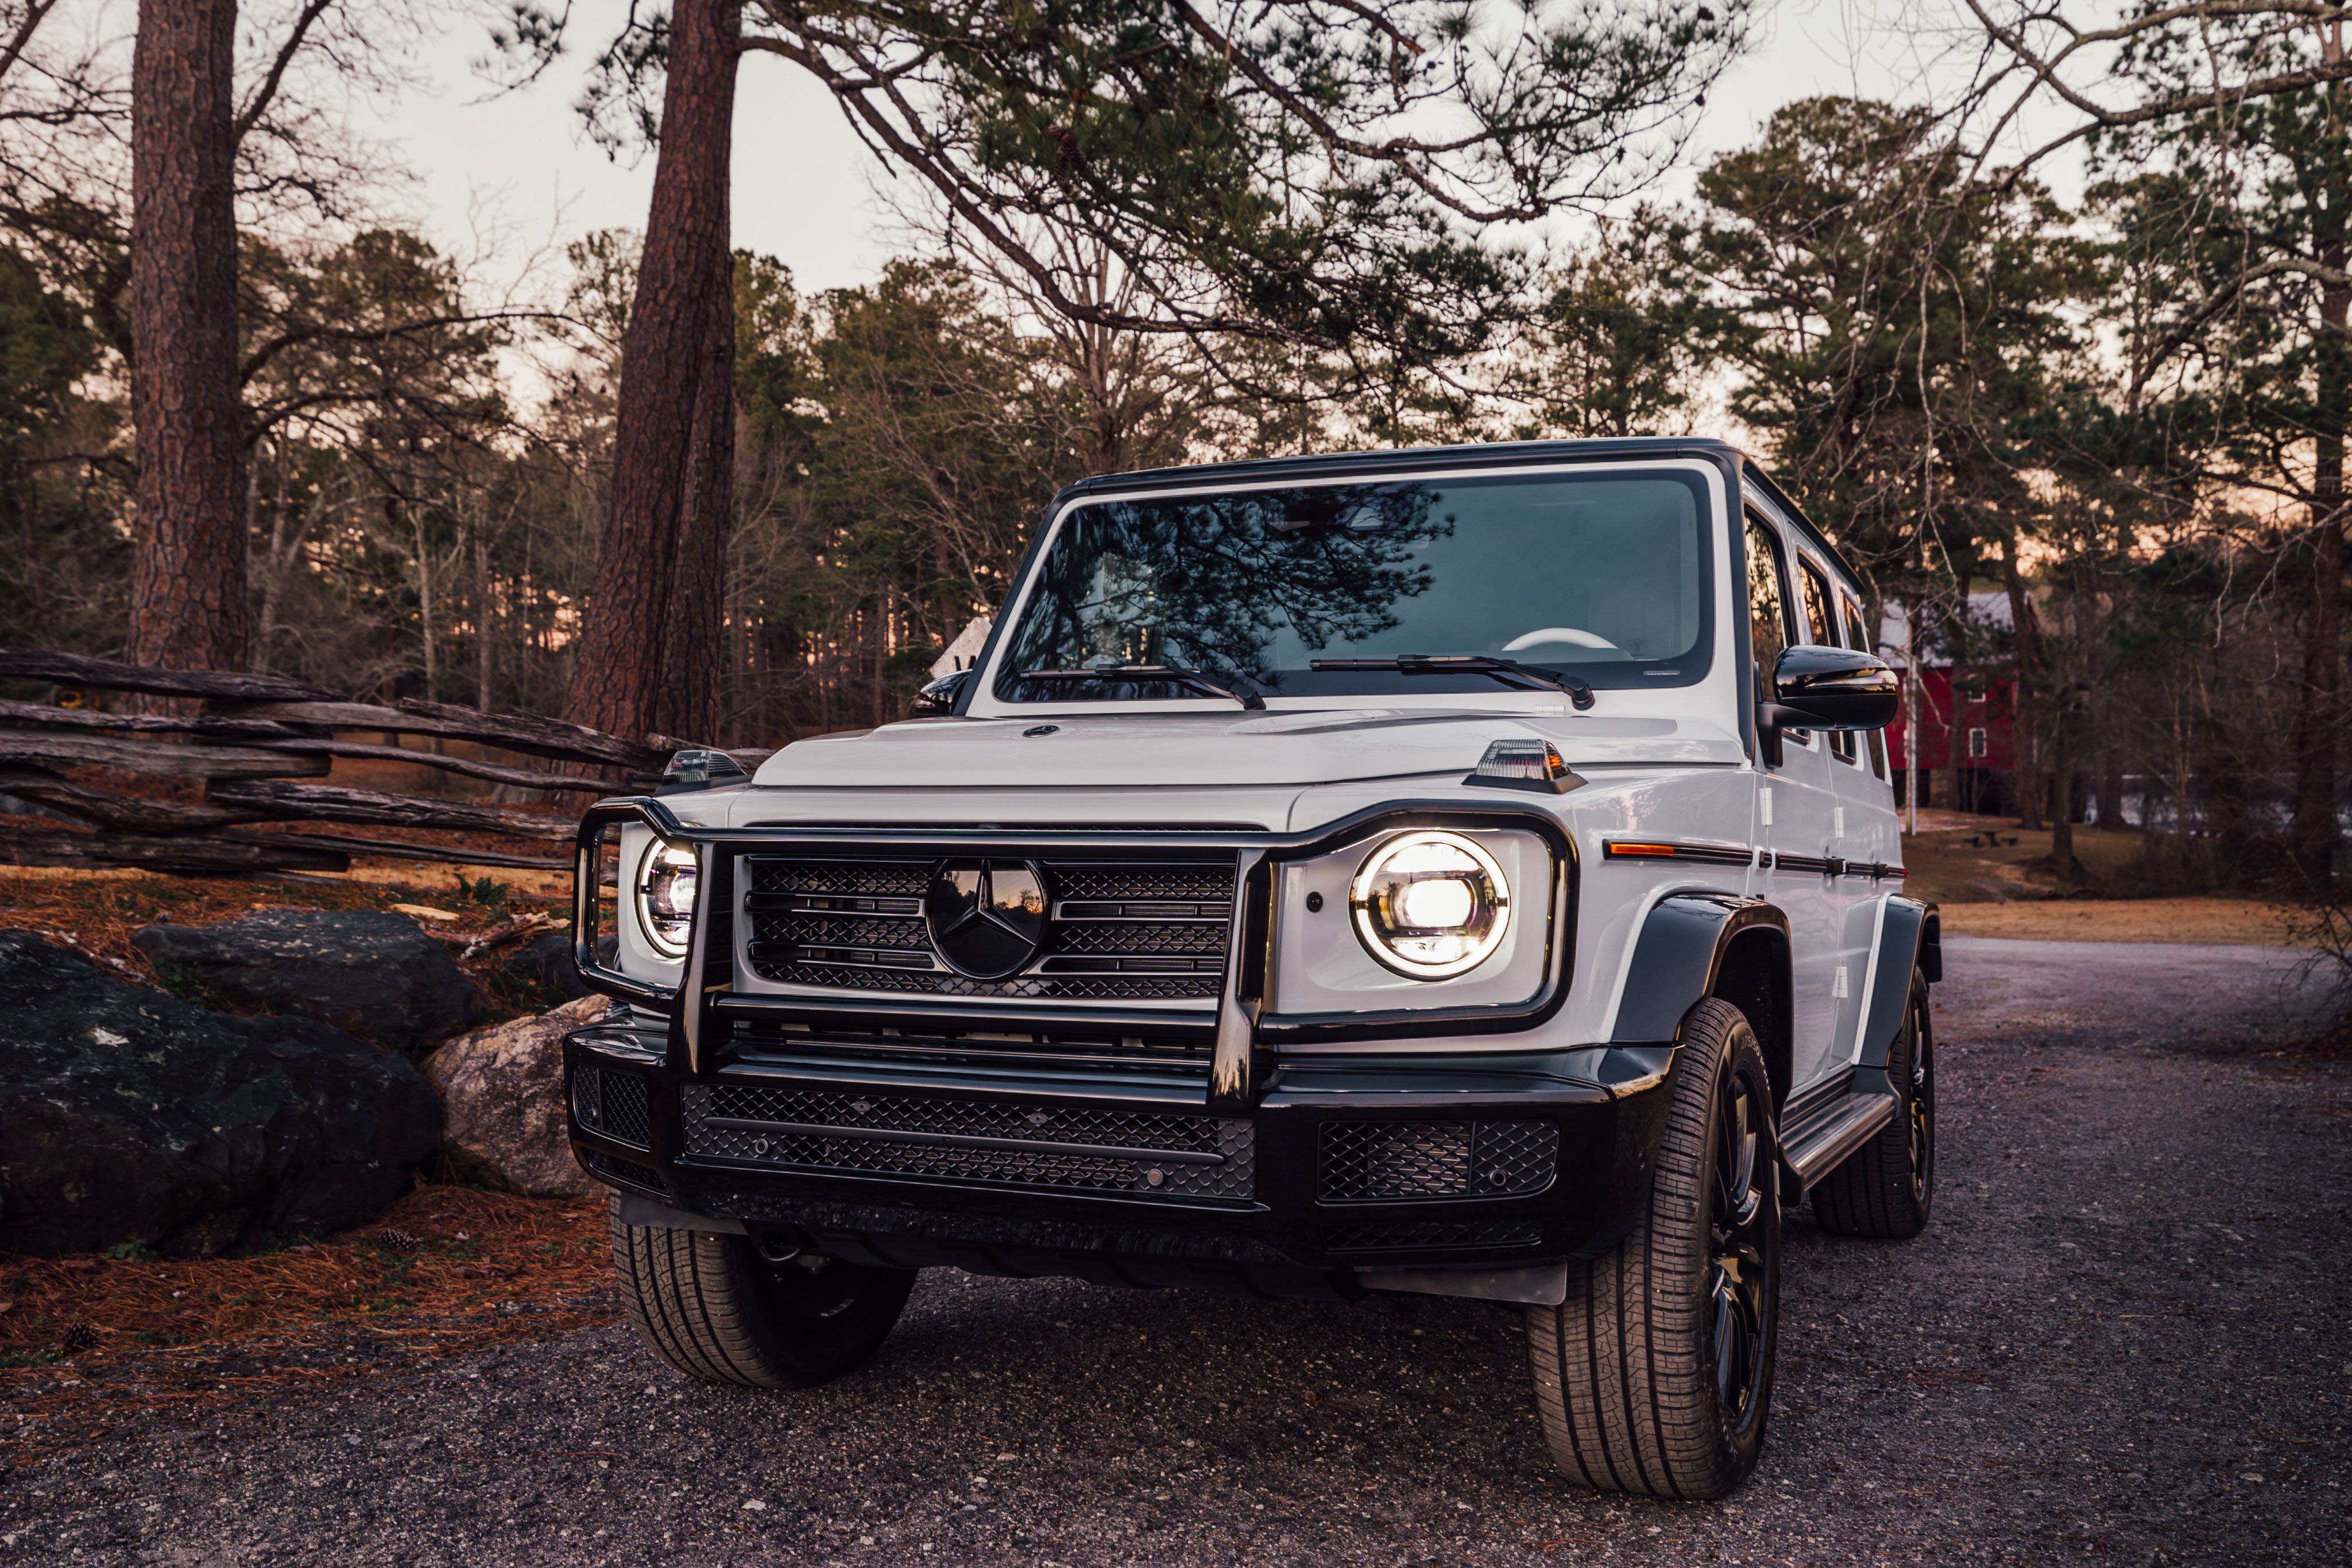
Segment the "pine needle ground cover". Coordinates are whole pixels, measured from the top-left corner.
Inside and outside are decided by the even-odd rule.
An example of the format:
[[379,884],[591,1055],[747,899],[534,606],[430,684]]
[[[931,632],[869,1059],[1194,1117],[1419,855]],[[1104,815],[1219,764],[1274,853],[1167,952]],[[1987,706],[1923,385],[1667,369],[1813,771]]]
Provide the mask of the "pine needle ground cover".
[[[293,1386],[365,1376],[391,1361],[446,1356],[497,1343],[551,1336],[614,1319],[604,1199],[535,1199],[455,1185],[425,1184],[365,1227],[306,1246],[246,1258],[165,1260],[133,1255],[48,1259],[0,1255],[0,1473],[39,1454],[102,1443],[112,1423],[134,1412],[177,1407],[205,1419],[251,1420],[266,1416],[272,1395]],[[0,873],[0,927],[27,930],[91,958],[116,978],[176,991],[202,1006],[219,1000],[188,994],[182,977],[158,974],[130,934],[159,920],[202,925],[269,907],[389,910],[414,904],[456,918],[419,917],[419,925],[444,940],[501,1019],[554,1005],[506,963],[516,944],[565,916],[553,902],[489,881],[420,888],[409,883],[176,878],[13,871]]]
[[135,1413],[179,1411],[193,1418],[255,1419],[278,1391],[379,1374],[388,1363],[440,1358],[513,1341],[548,1338],[615,1320],[604,1199],[535,1199],[455,1186],[423,1185],[367,1227],[324,1241],[247,1258],[164,1261],[133,1256],[58,1259],[0,1257],[0,1473],[40,1455],[102,1443],[114,1422]]

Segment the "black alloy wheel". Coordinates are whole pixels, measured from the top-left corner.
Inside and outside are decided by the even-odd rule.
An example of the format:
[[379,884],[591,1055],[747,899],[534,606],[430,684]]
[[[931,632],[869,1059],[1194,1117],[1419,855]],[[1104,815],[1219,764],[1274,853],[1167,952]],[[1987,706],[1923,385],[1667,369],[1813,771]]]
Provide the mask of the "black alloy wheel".
[[1686,1500],[1726,1497],[1751,1474],[1764,1441],[1773,1383],[1780,1245],[1780,1168],[1769,1070],[1750,1022],[1735,1006],[1710,997],[1685,1015],[1654,1163],[1651,1190],[1631,1230],[1609,1254],[1569,1266],[1563,1302],[1528,1309],[1528,1344],[1538,1410],[1551,1453],[1570,1479],[1590,1488]]
[[1712,1313],[1711,1343],[1716,1396],[1727,1425],[1738,1431],[1759,1406],[1766,1369],[1766,1339],[1773,1296],[1771,1272],[1777,1260],[1766,1208],[1779,1204],[1766,1124],[1758,1090],[1736,1074],[1719,1106],[1710,1198],[1708,1294]]
[[1914,1203],[1924,1215],[1932,1197],[1935,1155],[1935,1089],[1932,1026],[1925,987],[1915,988],[1911,1001],[1910,1030],[1913,1046],[1910,1063],[1907,1125],[1909,1148],[1909,1166]]
[[763,1305],[780,1326],[788,1324],[805,1329],[817,1329],[838,1321],[856,1310],[864,1298],[869,1271],[824,1255],[804,1252],[781,1262],[760,1261],[754,1275]]

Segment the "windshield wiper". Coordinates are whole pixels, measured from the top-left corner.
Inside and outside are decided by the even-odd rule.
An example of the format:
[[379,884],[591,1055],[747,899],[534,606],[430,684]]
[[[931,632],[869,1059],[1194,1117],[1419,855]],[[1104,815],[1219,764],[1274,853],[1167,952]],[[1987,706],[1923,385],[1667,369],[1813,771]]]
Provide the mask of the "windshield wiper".
[[1266,706],[1258,692],[1236,692],[1213,683],[1197,671],[1168,665],[1118,664],[1087,668],[1028,670],[1018,674],[1021,680],[1060,681],[1115,680],[1158,681],[1182,685],[1193,691],[1239,703],[1246,710],[1260,710]]
[[1504,658],[1483,655],[1433,655],[1410,654],[1393,658],[1312,660],[1308,667],[1315,672],[1391,672],[1410,676],[1457,674],[1486,674],[1519,689],[1544,688],[1569,694],[1574,707],[1580,711],[1592,708],[1595,699],[1592,686],[1580,676],[1556,674]]

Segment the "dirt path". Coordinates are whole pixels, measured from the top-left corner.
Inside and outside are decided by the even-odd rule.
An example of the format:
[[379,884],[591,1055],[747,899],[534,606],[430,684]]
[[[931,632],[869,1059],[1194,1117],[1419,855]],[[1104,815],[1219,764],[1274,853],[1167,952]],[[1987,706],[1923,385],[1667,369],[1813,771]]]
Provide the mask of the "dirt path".
[[1542,1458],[1515,1319],[1475,1303],[1265,1304],[931,1274],[877,1365],[820,1391],[776,1397],[705,1388],[655,1368],[623,1331],[610,1329],[355,1381],[205,1426],[163,1418],[0,1479],[0,1562],[490,1563],[582,1562],[1041,1563],[2327,1563],[2352,1561],[2352,1281],[2339,1257],[2352,1220],[2352,1069],[2264,1055],[2310,1004],[2284,977],[2293,956],[2256,950],[1954,940],[1942,1002],[1943,1192],[1931,1232],[1912,1244],[1853,1244],[1792,1223],[1779,1392],[1764,1469],[1730,1504],[1675,1507],[1593,1498],[1561,1486]]

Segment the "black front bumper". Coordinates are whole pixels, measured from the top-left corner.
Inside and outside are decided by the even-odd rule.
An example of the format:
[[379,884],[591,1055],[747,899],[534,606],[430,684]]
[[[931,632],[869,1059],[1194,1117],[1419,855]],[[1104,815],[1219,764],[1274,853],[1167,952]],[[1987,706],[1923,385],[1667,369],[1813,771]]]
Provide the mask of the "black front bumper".
[[812,1040],[736,1046],[699,1074],[688,1070],[660,1024],[642,1013],[568,1037],[565,1082],[575,1147],[588,1169],[620,1190],[749,1234],[773,1251],[795,1248],[896,1267],[950,1264],[989,1274],[1062,1274],[1140,1285],[1187,1284],[1256,1295],[1351,1295],[1363,1269],[1516,1269],[1591,1254],[1614,1243],[1644,1197],[1671,1078],[1671,1047],[1287,1060],[1276,1064],[1250,1116],[1209,1115],[1199,1074],[1168,1067],[992,1061],[983,1051],[929,1061],[883,1060]]

